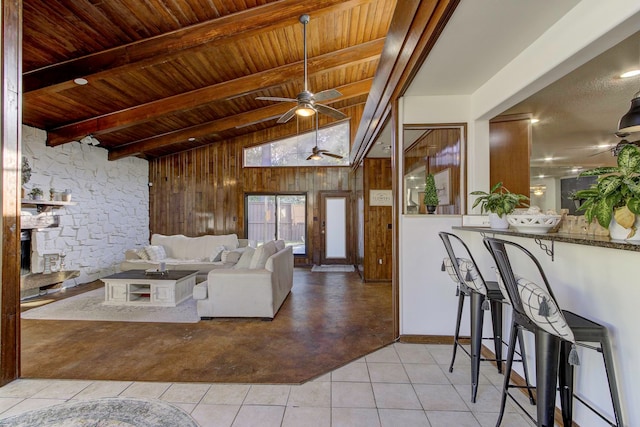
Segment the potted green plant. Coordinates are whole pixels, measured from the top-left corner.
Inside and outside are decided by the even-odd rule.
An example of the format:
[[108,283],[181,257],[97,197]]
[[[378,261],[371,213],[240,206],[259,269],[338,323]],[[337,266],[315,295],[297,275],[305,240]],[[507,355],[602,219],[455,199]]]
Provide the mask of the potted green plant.
[[33,187],[29,194],[33,200],[42,200],[43,198],[43,190],[38,187]]
[[426,207],[429,214],[433,214],[438,206],[439,202],[434,176],[433,174],[427,174],[425,179],[424,198],[424,203]]
[[507,229],[509,226],[505,215],[511,214],[519,204],[526,206],[525,201],[530,200],[527,196],[510,192],[507,188],[503,186],[502,182],[499,182],[490,188],[490,192],[478,191],[471,192],[470,195],[477,196],[472,209],[480,205],[481,209],[481,213],[489,212],[489,219],[491,228],[498,229]]
[[575,196],[583,201],[578,210],[584,212],[586,219],[589,223],[596,219],[601,226],[609,229],[612,239],[640,239],[636,232],[639,225],[637,216],[640,215],[640,149],[634,145],[625,145],[620,151],[617,158],[617,166],[609,167],[600,167],[582,172],[579,176],[598,176],[597,182],[588,189],[578,191]]

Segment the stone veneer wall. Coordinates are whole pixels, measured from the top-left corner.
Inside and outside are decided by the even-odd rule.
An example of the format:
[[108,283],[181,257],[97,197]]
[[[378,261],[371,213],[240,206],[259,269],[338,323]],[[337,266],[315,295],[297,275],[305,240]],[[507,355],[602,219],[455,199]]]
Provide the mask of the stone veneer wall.
[[118,264],[123,260],[125,249],[147,245],[149,241],[149,209],[148,164],[146,160],[132,157],[115,161],[108,161],[106,149],[74,142],[55,147],[46,147],[46,132],[23,125],[22,140],[22,151],[29,161],[32,171],[31,181],[25,185],[27,192],[36,185],[43,190],[45,199],[49,200],[49,189],[53,187],[57,191],[72,190],[72,201],[75,205],[54,210],[60,217],[59,227],[34,230],[32,234],[32,272],[41,272],[43,267],[42,253],[66,253],[65,270],[80,270],[80,276],[64,283],[67,287],[92,281],[115,272]]

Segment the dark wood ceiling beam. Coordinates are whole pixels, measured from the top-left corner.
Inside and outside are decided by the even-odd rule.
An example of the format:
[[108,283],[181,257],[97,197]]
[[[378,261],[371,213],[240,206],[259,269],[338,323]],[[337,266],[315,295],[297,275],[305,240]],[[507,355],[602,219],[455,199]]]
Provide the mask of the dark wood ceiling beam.
[[[289,110],[293,104],[283,102],[221,119],[200,125],[178,130],[131,143],[121,147],[110,150],[108,160],[116,160],[150,151],[170,145],[184,142],[191,138],[198,138],[208,136],[212,134],[244,125],[248,123],[257,123],[267,119],[277,117]],[[336,88],[342,93],[341,97],[330,100],[322,103],[329,104],[354,98],[368,93],[374,79],[370,78]]]
[[383,128],[391,112],[390,105],[398,100],[404,93],[435,43],[438,37],[459,3],[459,0],[404,0],[397,3],[385,46],[371,91],[365,107],[350,155],[351,164],[359,164],[366,154]]
[[[73,123],[53,129],[48,132],[47,144],[52,147],[73,141],[88,135],[98,135],[136,125],[157,117],[173,113],[177,111],[183,111],[240,94],[244,95],[273,86],[279,85],[286,81],[300,78],[303,73],[303,60],[298,62],[233,80],[165,98],[119,111]],[[379,39],[309,59],[308,64],[309,68],[320,71],[313,74],[319,74],[379,58],[384,45],[384,39]]]
[[283,0],[253,8],[154,37],[33,70],[23,73],[23,90],[28,97],[29,92],[38,90],[37,96],[42,96],[47,91],[58,91],[73,87],[73,79],[79,77],[91,80],[105,78],[134,69],[172,59],[186,53],[207,49],[210,42],[223,39],[227,42],[236,41],[241,38],[269,31],[282,26],[292,25],[290,20],[306,13],[318,15],[353,8],[373,0],[324,0],[320,2],[309,2],[305,0]]

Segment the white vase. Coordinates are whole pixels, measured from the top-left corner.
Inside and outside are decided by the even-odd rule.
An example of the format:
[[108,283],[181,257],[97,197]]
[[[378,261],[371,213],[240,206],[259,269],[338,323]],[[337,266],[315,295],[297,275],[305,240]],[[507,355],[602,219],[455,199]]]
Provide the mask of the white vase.
[[506,215],[499,216],[495,213],[489,213],[489,218],[490,228],[493,229],[497,229],[504,230],[509,228],[509,223],[508,223]]
[[613,240],[621,240],[636,241],[640,241],[640,218],[637,214],[634,225],[637,231],[635,235],[629,238],[626,238],[632,230],[623,227],[617,223],[613,217],[612,218],[609,227],[610,238]]

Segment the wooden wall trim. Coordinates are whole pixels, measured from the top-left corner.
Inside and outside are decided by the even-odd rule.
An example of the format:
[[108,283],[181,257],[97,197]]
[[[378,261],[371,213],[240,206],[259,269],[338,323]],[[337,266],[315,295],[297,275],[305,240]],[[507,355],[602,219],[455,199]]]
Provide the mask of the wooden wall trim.
[[383,128],[391,112],[390,106],[405,92],[459,3],[459,0],[405,0],[397,4],[376,75],[351,152],[352,164],[359,164]]
[[1,230],[2,248],[0,280],[0,386],[5,384],[19,377],[20,361],[20,308],[19,304],[20,294],[20,225],[19,221],[21,189],[21,145],[20,141],[22,116],[21,115],[21,66],[22,62],[21,51],[22,0],[3,0],[0,11],[2,26],[2,45],[0,46],[2,85],[0,92],[2,110],[0,122],[2,143],[1,147],[2,181],[2,225]]

